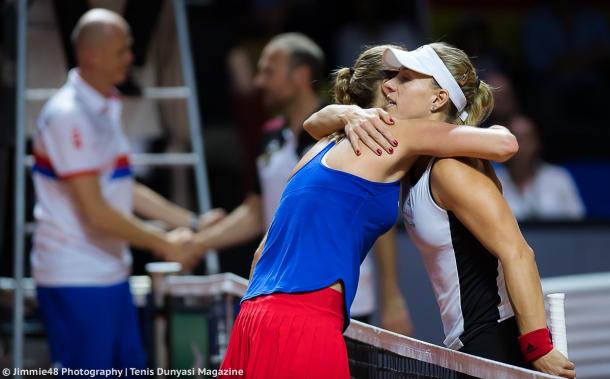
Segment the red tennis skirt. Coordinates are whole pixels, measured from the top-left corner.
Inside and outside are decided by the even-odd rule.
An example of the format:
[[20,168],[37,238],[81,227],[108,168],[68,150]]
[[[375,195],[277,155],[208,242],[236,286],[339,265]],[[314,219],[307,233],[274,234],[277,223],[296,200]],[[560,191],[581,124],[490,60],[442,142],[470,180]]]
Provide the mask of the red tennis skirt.
[[346,379],[350,378],[346,346],[342,333],[343,319],[343,294],[335,290],[327,288],[321,290],[300,294],[287,294],[279,293],[257,297],[243,302],[232,331],[226,355],[220,370],[243,370],[243,376],[227,375],[219,377],[229,378],[272,379],[286,378],[291,379],[329,378],[336,379]]

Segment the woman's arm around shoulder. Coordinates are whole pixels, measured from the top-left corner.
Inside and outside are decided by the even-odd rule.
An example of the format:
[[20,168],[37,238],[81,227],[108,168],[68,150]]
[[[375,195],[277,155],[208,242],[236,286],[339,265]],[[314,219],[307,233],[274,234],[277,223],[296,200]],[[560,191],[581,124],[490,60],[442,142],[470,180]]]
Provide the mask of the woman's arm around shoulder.
[[514,135],[504,127],[496,125],[489,128],[480,128],[468,126],[459,126],[443,122],[424,119],[415,119],[411,120],[396,120],[397,128],[393,128],[393,133],[397,138],[404,154],[425,155],[440,157],[463,156],[503,162],[511,158],[518,150],[518,144]]

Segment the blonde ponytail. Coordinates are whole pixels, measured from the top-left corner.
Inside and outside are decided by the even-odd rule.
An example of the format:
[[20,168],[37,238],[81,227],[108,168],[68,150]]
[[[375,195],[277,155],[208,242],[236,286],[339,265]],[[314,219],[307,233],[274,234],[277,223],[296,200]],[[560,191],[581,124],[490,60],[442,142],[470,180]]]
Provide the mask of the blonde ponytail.
[[335,71],[334,75],[335,79],[334,90],[334,99],[335,103],[340,104],[351,104],[351,98],[349,94],[350,87],[350,83],[352,76],[350,68],[342,68]]
[[430,45],[438,55],[460,86],[466,98],[467,102],[465,110],[468,114],[467,120],[463,121],[458,117],[456,108],[451,104],[451,110],[448,121],[452,123],[476,126],[480,124],[487,119],[493,109],[494,103],[492,88],[486,83],[480,80],[475,68],[466,53],[462,50],[444,43],[432,43]]
[[468,116],[464,123],[466,125],[471,125],[476,126],[481,124],[488,118],[492,111],[494,106],[494,100],[492,88],[485,82],[481,80],[477,90],[475,90],[474,96],[468,103],[465,110],[468,112]]

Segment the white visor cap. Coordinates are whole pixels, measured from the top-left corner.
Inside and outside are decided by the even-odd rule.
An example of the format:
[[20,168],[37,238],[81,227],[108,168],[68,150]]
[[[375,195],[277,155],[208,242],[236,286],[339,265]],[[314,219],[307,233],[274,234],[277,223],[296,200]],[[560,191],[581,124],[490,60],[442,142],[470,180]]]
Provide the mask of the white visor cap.
[[399,69],[403,67],[410,69],[419,73],[433,77],[442,88],[448,91],[450,99],[455,106],[462,121],[465,121],[468,115],[467,112],[463,111],[467,103],[466,97],[455,79],[433,48],[428,45],[424,45],[417,49],[412,51],[407,51],[394,48],[387,48],[384,52],[383,57],[383,61],[386,66],[392,69]]

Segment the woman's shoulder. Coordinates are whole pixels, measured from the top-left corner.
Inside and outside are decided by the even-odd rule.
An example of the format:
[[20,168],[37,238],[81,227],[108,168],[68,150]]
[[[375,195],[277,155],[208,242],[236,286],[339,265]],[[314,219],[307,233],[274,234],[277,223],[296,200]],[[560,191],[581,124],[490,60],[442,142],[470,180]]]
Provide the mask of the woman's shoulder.
[[450,157],[446,158],[436,158],[433,164],[432,170],[437,172],[442,171],[448,171],[448,173],[455,171],[469,171],[470,169],[474,169],[480,172],[484,172],[484,161],[480,159],[475,158],[461,157]]
[[501,190],[501,185],[490,162],[482,159],[463,157],[436,158],[431,171],[431,175],[434,181],[439,182],[448,182],[452,184],[462,183],[467,186],[473,179],[485,176],[492,180],[497,187]]
[[317,142],[314,146],[310,148],[300,160],[296,166],[293,170],[291,176],[295,174],[298,171],[328,146],[331,142],[328,137],[324,137]]

